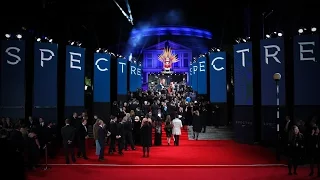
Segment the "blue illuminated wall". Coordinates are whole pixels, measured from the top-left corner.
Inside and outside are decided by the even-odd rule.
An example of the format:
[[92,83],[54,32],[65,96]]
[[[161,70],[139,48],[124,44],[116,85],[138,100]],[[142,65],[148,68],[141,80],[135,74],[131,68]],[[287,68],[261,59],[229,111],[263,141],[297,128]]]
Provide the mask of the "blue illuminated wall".
[[[162,36],[166,35],[181,36],[189,36],[203,38],[208,39],[212,39],[212,35],[211,32],[208,31],[195,28],[187,27],[176,27],[167,26],[163,27],[155,27],[143,29],[134,29],[132,32],[132,38],[140,38],[141,35],[142,36]],[[139,36],[139,37],[135,37],[135,36]]]

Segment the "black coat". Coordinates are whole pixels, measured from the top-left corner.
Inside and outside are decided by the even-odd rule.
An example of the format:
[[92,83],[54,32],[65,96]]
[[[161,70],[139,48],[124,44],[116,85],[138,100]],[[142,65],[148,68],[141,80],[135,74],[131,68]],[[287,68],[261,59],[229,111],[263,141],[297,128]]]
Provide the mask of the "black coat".
[[133,124],[131,120],[131,119],[127,121],[122,125],[124,125],[123,129],[124,127],[124,131],[125,133],[132,132],[133,128]]
[[308,156],[313,157],[311,158],[316,158],[320,157],[320,139],[319,135],[313,135],[309,137],[308,144]]
[[105,130],[101,127],[99,125],[98,134],[98,141],[101,147],[104,147],[105,143],[105,136],[106,138]]
[[120,123],[117,123],[117,131],[116,136],[119,136],[124,137],[124,125],[121,121]]
[[113,121],[111,122],[110,122],[109,126],[109,130],[111,134],[111,136],[116,136],[117,134],[118,129],[117,128],[117,123]]
[[61,130],[61,135],[63,140],[63,144],[66,145],[68,145],[68,141],[72,141],[73,142],[75,138],[75,135],[76,129],[70,125],[68,125],[64,126]]
[[305,154],[303,154],[304,150],[303,148],[305,144],[304,138],[302,134],[297,134],[299,135],[294,135],[291,137],[289,137],[288,145],[289,157],[295,158],[300,157],[301,157]]
[[202,125],[201,116],[194,115],[193,118],[192,124],[193,126],[193,131],[196,132],[201,132],[202,128]]
[[141,132],[141,145],[144,147],[150,147],[152,144],[152,124],[150,123],[146,123],[146,124],[142,126],[140,130]]
[[82,124],[79,128],[79,134],[78,135],[80,140],[85,140],[85,137],[88,136],[87,128],[83,125]]
[[189,121],[190,122],[192,118],[192,107],[188,106],[187,109],[187,111],[185,113],[185,119]]

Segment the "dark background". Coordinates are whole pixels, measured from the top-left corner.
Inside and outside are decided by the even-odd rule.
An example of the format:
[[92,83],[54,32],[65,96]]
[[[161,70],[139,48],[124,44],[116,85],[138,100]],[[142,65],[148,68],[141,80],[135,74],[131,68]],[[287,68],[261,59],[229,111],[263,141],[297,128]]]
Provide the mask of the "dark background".
[[[315,21],[320,15],[315,1],[279,1],[271,0],[254,4],[250,4],[245,1],[232,1],[228,0],[222,1],[200,0],[202,1],[188,0],[184,1],[172,0],[129,0],[135,24],[136,23],[157,20],[156,24],[166,25],[170,23],[167,18],[159,18],[173,10],[179,12],[180,18],[174,23],[177,25],[185,25],[208,29],[213,33],[214,39],[218,44],[226,44],[233,43],[234,37],[244,36],[251,30],[248,28],[250,17],[245,15],[245,10],[249,8],[259,13],[254,15],[255,17],[264,12],[268,12],[274,9],[274,13],[267,18],[265,23],[266,27],[266,33],[284,29],[285,34],[297,33],[297,27],[315,25],[320,21]],[[106,47],[113,46],[120,42],[125,42],[128,37],[132,27],[112,0],[37,0],[27,1],[11,0],[11,1],[1,1],[1,17],[2,25],[1,29],[2,33],[19,31],[22,26],[35,30],[36,33],[51,36],[56,40],[66,40],[70,39],[83,41],[86,47]],[[125,0],[117,0],[121,7],[126,11]]]

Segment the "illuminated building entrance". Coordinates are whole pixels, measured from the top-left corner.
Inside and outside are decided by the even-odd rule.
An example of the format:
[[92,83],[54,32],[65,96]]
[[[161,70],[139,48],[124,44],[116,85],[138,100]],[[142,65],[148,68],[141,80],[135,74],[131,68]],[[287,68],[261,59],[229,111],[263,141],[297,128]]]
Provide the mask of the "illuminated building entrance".
[[165,85],[169,85],[169,83],[174,82],[178,83],[184,81],[188,82],[189,78],[189,65],[192,58],[192,50],[189,48],[171,41],[164,41],[162,42],[147,48],[143,50],[143,79],[144,89],[150,88],[150,87],[160,83],[160,82]]

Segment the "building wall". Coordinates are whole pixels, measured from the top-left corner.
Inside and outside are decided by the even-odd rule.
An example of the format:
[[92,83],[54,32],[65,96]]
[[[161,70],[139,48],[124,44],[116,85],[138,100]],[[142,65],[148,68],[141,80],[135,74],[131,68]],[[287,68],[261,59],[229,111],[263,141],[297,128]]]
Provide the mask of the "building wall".
[[[158,72],[162,71],[163,65],[163,63],[157,58],[162,54],[162,50],[145,50],[143,54],[143,67],[145,71],[150,72]],[[190,62],[192,58],[192,51],[190,50],[182,50],[176,49],[178,50],[172,50],[173,53],[176,54],[179,60],[179,61],[173,64],[173,71],[181,72],[181,69],[187,69],[189,66]]]

